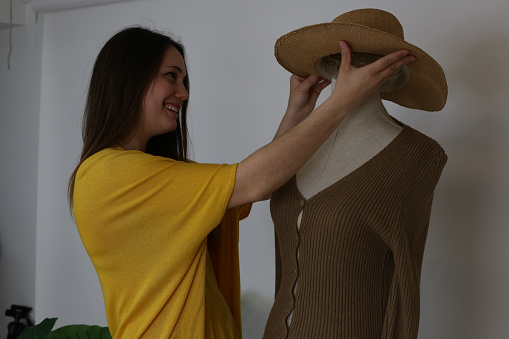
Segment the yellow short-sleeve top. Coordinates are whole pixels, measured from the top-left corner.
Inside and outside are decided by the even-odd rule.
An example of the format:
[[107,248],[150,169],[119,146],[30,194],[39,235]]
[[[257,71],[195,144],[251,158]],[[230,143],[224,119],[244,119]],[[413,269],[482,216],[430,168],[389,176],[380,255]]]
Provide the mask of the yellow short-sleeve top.
[[103,293],[109,330],[114,338],[241,338],[240,309],[240,282],[238,262],[238,221],[248,215],[250,206],[225,210],[235,183],[236,165],[187,163],[134,151],[126,151],[118,146],[100,151],[83,162],[76,174],[73,211],[78,230],[85,248],[97,272]]

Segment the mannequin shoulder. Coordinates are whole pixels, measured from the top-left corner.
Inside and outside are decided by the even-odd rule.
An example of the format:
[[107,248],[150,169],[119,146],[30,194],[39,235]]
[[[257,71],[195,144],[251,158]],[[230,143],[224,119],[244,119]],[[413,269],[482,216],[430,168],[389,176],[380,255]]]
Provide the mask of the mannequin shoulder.
[[403,129],[405,137],[406,144],[416,152],[421,153],[426,153],[430,155],[433,155],[441,153],[446,157],[446,153],[444,149],[439,142],[434,139],[415,129],[407,125],[405,125]]

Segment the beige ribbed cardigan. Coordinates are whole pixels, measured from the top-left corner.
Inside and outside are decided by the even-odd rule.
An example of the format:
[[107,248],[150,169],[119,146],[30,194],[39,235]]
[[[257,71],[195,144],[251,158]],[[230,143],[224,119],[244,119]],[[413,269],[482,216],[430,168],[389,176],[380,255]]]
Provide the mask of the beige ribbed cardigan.
[[[352,173],[307,200],[300,195],[294,177],[272,195],[271,212],[275,226],[276,248],[276,276],[275,301],[266,325],[264,339],[280,338],[409,339],[417,338],[419,319],[419,290],[421,266],[435,188],[447,159],[445,152],[436,141],[405,125],[403,130],[385,149]],[[297,219],[302,209],[303,214],[300,229],[297,228]],[[293,310],[293,316],[290,326],[286,326],[286,319]],[[293,288],[298,279],[295,298]]]

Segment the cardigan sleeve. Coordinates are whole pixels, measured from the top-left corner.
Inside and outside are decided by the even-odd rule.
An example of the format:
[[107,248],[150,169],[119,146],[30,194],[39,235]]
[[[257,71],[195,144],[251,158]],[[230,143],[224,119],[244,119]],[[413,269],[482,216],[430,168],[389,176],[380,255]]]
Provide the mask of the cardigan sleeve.
[[416,280],[420,282],[420,271],[429,225],[435,189],[447,160],[447,155],[443,151],[434,155],[420,173],[406,202],[402,218],[404,225],[408,225],[406,232],[406,236],[408,240],[414,246],[411,246],[414,267],[419,268],[415,273]]
[[420,279],[423,255],[430,218],[433,198],[435,189],[447,159],[446,153],[442,151],[434,155],[424,164],[406,197],[401,211],[399,232],[394,245],[398,249],[394,252],[395,271],[388,302],[395,306],[390,314],[386,314],[382,338],[400,339],[416,339],[418,334],[420,311]]

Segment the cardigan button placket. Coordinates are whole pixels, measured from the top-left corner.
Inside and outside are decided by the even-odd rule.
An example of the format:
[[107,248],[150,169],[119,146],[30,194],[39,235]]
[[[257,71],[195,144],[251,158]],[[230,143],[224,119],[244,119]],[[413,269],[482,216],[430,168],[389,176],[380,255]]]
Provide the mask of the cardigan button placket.
[[[298,282],[299,270],[298,265],[299,267],[299,253],[300,239],[299,232],[300,226],[299,221],[297,221],[295,238],[296,244],[296,266],[293,270],[294,275],[295,275],[294,279],[294,283],[292,291],[293,300],[289,302],[290,309],[290,313],[286,318],[286,322],[287,332],[285,337],[287,339],[290,328],[292,321],[295,304],[296,293]],[[306,204],[306,200],[302,199],[298,202],[301,208],[299,213],[302,213],[304,208]]]

